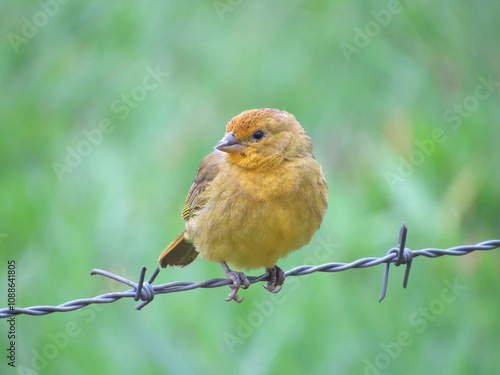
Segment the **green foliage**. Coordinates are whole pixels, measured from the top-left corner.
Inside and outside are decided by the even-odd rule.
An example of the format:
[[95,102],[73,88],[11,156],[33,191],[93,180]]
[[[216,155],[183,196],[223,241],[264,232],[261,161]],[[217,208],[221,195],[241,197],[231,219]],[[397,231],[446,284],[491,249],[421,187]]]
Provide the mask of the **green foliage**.
[[[284,269],[311,262],[348,261],[364,256],[380,256],[396,243],[401,220],[409,224],[408,248],[450,247],[499,237],[500,136],[499,3],[493,1],[415,2],[284,1],[144,2],[68,2],[51,0],[4,4],[0,52],[0,114],[0,290],[4,290],[8,258],[17,260],[17,306],[56,304],[113,290],[124,290],[124,286],[88,274],[92,268],[103,268],[137,280],[142,264],[153,270],[160,251],[182,230],[181,209],[198,164],[222,136],[227,120],[246,109],[272,106],[292,112],[312,136],[316,156],[325,171],[330,188],[329,210],[321,229],[308,247],[292,254],[280,264]],[[404,270],[392,269],[387,300],[377,303],[382,267],[288,279],[279,295],[271,295],[257,284],[240,294],[246,297],[241,305],[222,301],[230,289],[199,290],[160,296],[139,313],[130,300],[42,317],[17,317],[17,370],[34,369],[43,374],[201,374],[333,373],[337,374],[434,373],[487,374],[498,372],[499,301],[496,295],[500,255],[494,251],[457,258],[416,259],[407,291],[400,286]],[[199,260],[186,268],[162,270],[156,281],[201,280],[224,275],[218,265]],[[0,373],[19,373],[0,360]],[[448,289],[454,282],[466,287],[454,293]],[[6,342],[6,330],[0,329],[0,343]]]

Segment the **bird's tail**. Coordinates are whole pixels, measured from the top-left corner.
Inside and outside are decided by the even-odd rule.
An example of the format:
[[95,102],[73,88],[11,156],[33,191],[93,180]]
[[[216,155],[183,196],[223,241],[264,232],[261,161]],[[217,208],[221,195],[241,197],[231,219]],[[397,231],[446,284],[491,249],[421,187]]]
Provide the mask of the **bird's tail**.
[[158,261],[163,268],[170,266],[178,266],[182,267],[187,265],[191,263],[197,257],[198,253],[195,248],[193,244],[187,241],[184,236],[186,231],[183,231],[180,235],[175,238],[160,255]]

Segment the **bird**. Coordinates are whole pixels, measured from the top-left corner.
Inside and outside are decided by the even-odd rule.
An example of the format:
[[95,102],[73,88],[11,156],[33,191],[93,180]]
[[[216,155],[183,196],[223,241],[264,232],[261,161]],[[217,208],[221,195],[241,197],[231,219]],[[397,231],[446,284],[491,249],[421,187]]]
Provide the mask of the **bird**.
[[181,214],[186,227],[167,247],[160,255],[158,261],[162,267],[173,266],[183,267],[191,263],[199,255],[207,261],[219,262],[230,282],[231,291],[226,300],[242,301],[238,294],[240,288],[247,289],[250,283],[243,271],[264,268],[269,274],[266,290],[278,293],[285,280],[285,273],[277,264],[278,260],[308,244],[320,225],[327,209],[328,187],[321,167],[312,154],[311,139],[293,115],[285,111],[271,108],[244,110],[227,122],[225,136],[215,145],[215,149],[202,160],[188,194]]

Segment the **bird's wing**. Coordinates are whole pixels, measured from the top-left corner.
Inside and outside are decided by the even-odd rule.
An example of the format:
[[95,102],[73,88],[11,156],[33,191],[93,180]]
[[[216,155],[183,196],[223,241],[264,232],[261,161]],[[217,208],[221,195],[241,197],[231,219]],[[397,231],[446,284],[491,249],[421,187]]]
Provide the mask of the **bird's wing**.
[[202,207],[206,204],[207,197],[204,193],[211,182],[217,175],[219,171],[219,166],[224,157],[224,153],[220,151],[214,151],[205,157],[202,161],[198,169],[196,177],[187,196],[185,204],[181,214],[183,219],[187,221]]

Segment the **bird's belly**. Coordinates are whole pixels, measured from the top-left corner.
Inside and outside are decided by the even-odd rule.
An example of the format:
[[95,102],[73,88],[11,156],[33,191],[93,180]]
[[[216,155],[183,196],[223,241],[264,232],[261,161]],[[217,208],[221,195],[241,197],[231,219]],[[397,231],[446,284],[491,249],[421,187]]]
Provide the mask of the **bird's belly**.
[[205,207],[188,227],[188,233],[202,257],[210,261],[227,262],[240,269],[269,268],[276,264],[277,260],[308,243],[321,222],[321,217],[311,209],[309,205],[298,205],[289,199],[279,198],[263,201],[248,202],[254,198],[246,197],[245,210],[239,209],[237,204],[238,200],[225,201],[220,199],[216,207]]

